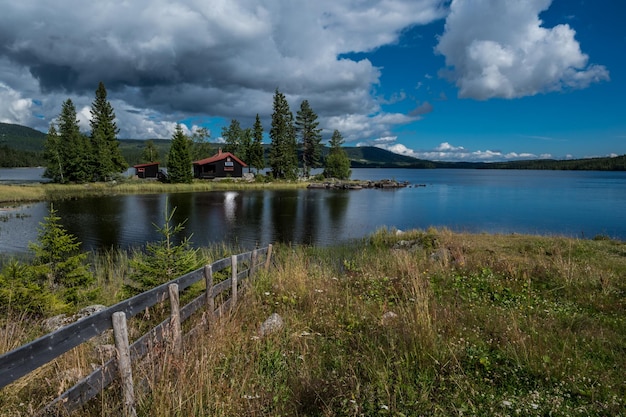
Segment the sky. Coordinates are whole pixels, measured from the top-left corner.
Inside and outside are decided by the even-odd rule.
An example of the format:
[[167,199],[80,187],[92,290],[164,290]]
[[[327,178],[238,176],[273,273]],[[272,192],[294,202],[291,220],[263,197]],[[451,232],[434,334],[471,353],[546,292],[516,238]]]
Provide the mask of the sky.
[[423,159],[449,161],[497,161],[549,158],[560,159],[626,155],[626,0],[185,0],[181,1],[77,0],[0,0],[0,122],[22,124],[45,132],[60,114],[62,102],[71,97],[82,128],[88,132],[91,107],[99,81],[105,84],[122,138],[171,138],[175,125],[181,122],[187,134],[206,126],[213,141],[220,141],[222,128],[235,118],[244,127],[251,127],[258,113],[268,133],[275,90],[285,94],[294,115],[306,99],[319,118],[325,143],[339,129],[349,146],[374,146]]

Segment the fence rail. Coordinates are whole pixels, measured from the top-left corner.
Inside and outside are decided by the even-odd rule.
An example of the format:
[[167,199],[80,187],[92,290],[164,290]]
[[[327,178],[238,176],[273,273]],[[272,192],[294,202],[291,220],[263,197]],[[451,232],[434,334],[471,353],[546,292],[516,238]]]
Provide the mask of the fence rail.
[[[114,329],[114,320],[122,318],[124,321],[169,298],[172,305],[176,304],[176,310],[166,319],[128,346],[130,362],[135,361],[146,355],[154,344],[161,342],[171,333],[172,321],[180,323],[186,320],[202,307],[206,306],[210,320],[227,308],[236,304],[239,284],[249,278],[262,264],[267,270],[272,253],[272,244],[264,248],[221,259],[131,298],[127,299],[0,356],[0,389],[9,384],[50,362],[73,348],[113,328],[116,335],[117,358],[112,358],[50,403],[40,414],[50,415],[55,408],[62,407],[64,412],[69,412],[78,408],[94,397],[121,375],[131,370],[120,369],[122,364],[119,360],[120,347],[117,343],[117,335],[118,329]],[[206,283],[206,291],[178,310],[178,296],[179,292],[204,279]],[[230,278],[213,285],[213,274],[230,267],[232,272]],[[216,309],[215,297],[230,289],[232,290],[230,299],[224,300]],[[248,268],[239,272],[237,266],[247,262]],[[126,413],[134,416],[134,409]]]

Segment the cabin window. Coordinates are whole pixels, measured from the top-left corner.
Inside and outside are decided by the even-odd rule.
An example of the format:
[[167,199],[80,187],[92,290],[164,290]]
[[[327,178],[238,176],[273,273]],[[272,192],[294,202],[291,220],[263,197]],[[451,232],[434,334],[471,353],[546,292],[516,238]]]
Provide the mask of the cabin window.
[[137,171],[141,173],[145,172],[145,169],[143,168],[138,168]]
[[226,161],[225,163],[225,167],[233,167],[234,165],[235,164],[231,161]]

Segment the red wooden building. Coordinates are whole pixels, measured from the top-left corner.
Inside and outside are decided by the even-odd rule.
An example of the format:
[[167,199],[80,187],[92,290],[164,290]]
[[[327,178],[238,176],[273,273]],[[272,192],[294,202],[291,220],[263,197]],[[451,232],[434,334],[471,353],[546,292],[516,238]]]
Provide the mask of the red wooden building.
[[135,170],[135,175],[139,178],[157,178],[159,171],[159,162],[150,162],[152,163],[147,163],[135,165],[133,167]]
[[193,162],[193,170],[195,178],[208,179],[230,177],[243,177],[243,168],[248,166],[246,163],[242,161],[233,154],[229,152],[224,152],[220,149],[218,153],[212,157]]

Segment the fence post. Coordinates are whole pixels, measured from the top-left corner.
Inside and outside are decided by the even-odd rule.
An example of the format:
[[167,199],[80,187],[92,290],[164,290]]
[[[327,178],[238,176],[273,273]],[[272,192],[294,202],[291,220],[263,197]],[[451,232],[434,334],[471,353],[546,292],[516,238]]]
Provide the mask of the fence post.
[[238,295],[237,293],[238,289],[237,276],[238,272],[237,271],[237,256],[232,254],[231,259],[231,269],[232,293],[231,297],[232,301],[231,304],[231,308],[234,308],[237,302]]
[[178,284],[173,283],[168,286],[171,309],[170,320],[170,328],[172,340],[171,341],[171,347],[174,355],[178,355],[182,350],[182,333],[180,317],[180,310],[179,299]]
[[215,305],[215,298],[213,292],[213,276],[212,265],[205,265],[203,273],[206,285],[206,301],[208,312],[208,320],[207,322],[210,329],[212,323],[214,319]]
[[249,271],[249,277],[253,277],[256,273],[256,265],[258,261],[258,256],[257,249],[254,249],[252,253],[252,254]]
[[273,248],[272,244],[269,244],[268,246],[267,255],[265,263],[265,270],[267,271],[269,269],[272,252],[272,248]]
[[130,355],[126,317],[125,312],[115,312],[112,316],[115,343],[118,353],[118,367],[122,384],[122,388],[124,400],[124,415],[130,417],[136,417],[135,402],[131,362]]

